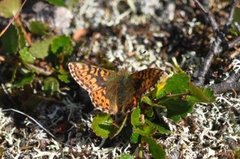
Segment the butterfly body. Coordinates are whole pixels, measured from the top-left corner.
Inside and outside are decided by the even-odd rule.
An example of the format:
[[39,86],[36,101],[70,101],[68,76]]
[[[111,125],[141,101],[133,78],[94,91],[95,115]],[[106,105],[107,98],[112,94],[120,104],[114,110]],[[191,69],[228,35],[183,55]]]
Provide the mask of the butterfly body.
[[110,100],[110,104],[114,113],[113,114],[117,113],[119,111],[124,112],[125,107],[126,107],[131,104],[133,98],[136,93],[136,91],[134,88],[134,81],[129,77],[128,73],[122,74],[124,73],[119,73],[114,77],[110,77],[109,80],[106,81],[106,97]]
[[137,106],[137,102],[141,97],[144,94],[150,89],[155,86],[159,80],[165,73],[161,69],[151,68],[147,69],[130,74],[126,72],[117,72],[82,63],[74,62],[70,62],[68,65],[70,72],[72,76],[79,85],[88,91],[90,97],[92,102],[95,106],[97,108],[107,113],[112,114],[116,114],[120,112],[124,113],[128,111]]

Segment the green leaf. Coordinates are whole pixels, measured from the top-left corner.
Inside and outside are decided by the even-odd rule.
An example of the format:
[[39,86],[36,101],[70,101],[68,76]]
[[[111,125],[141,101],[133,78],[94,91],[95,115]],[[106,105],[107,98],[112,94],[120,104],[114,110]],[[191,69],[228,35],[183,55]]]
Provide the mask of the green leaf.
[[205,88],[200,88],[196,86],[191,83],[189,83],[189,86],[191,95],[195,96],[194,97],[198,99],[198,102],[203,102],[207,103],[214,102],[215,99],[213,91],[209,89]]
[[26,48],[24,48],[19,51],[20,57],[21,58],[23,62],[29,63],[33,63],[35,59],[36,58],[32,56],[28,50],[28,48],[24,47]]
[[132,127],[136,127],[140,125],[140,114],[141,112],[139,107],[136,108],[136,110],[135,108],[131,114],[131,124],[134,126]]
[[33,34],[40,35],[44,35],[46,32],[48,28],[47,25],[40,21],[31,21],[30,24],[29,29]]
[[15,54],[17,52],[18,46],[18,39],[17,28],[16,30],[15,26],[11,25],[6,31],[1,38],[2,45],[3,51],[1,52],[5,52]]
[[136,143],[135,144],[139,142],[140,136],[138,133],[133,132],[131,135],[130,139],[132,143]]
[[179,74],[175,74],[167,80],[167,82],[164,88],[160,90],[158,90],[157,94],[156,92],[156,97],[159,98],[168,94],[178,94],[187,93],[189,90],[189,84],[190,80],[189,76],[184,73],[177,73]]
[[171,131],[161,126],[154,123],[147,119],[145,119],[145,122],[151,127],[153,128],[151,129],[154,129],[158,131],[158,133],[168,135],[172,132]]
[[141,100],[142,100],[142,102],[147,104],[151,106],[155,106],[155,105],[149,97],[145,96],[143,96]]
[[240,8],[239,7],[235,7],[233,18],[233,24],[235,22],[239,23],[240,21]]
[[18,48],[21,49],[25,47],[26,47],[26,41],[24,35],[24,34],[21,27],[20,26],[16,26],[17,33],[18,37]]
[[4,17],[5,18],[10,18],[14,16],[20,9],[21,5],[21,1],[19,0],[1,0],[0,3],[0,16]]
[[51,4],[52,4],[56,6],[65,6],[65,1],[63,0],[46,0]]
[[65,74],[60,74],[57,76],[59,80],[63,82],[68,83],[70,82],[68,74],[67,73]]
[[28,84],[31,84],[34,79],[35,75],[30,73],[29,74],[25,74],[22,78],[21,76],[21,79],[20,79],[15,82],[15,86],[18,88],[22,88],[24,86]]
[[168,117],[172,119],[176,122],[181,118],[179,117],[185,117],[187,113],[191,112],[192,110],[192,105],[193,107],[192,103],[186,102],[188,101],[183,100],[180,98],[166,98],[168,99],[161,100],[159,104],[166,106],[167,110],[167,117]]
[[155,130],[156,129],[154,129],[150,126],[146,124],[142,124],[142,125],[133,129],[134,132],[140,134],[142,136],[148,136],[153,134]]
[[153,158],[156,159],[164,159],[166,158],[166,154],[162,146],[156,143],[156,141],[148,137],[142,137],[142,140],[146,142],[146,144],[147,142],[149,146],[149,150],[152,155]]
[[79,3],[78,0],[69,0],[65,2],[67,7],[69,8],[73,8],[74,7]]
[[2,158],[5,151],[3,147],[0,147],[0,158]]
[[69,74],[65,69],[61,68],[58,70],[59,75],[58,73],[58,79],[63,82],[68,83],[70,82],[69,78]]
[[49,48],[52,41],[52,38],[49,38],[49,39],[41,41],[36,41],[38,42],[33,43],[29,50],[32,55],[37,58],[44,59],[47,55],[48,57],[49,52]]
[[240,159],[240,148],[238,146],[236,149],[235,147],[234,154],[235,159]]
[[134,159],[134,156],[133,156],[129,154],[122,154],[116,159]]
[[51,94],[59,91],[60,90],[59,87],[59,83],[57,79],[53,77],[49,77],[44,80],[44,84],[42,85],[44,85],[44,89],[47,93]]
[[51,51],[55,54],[63,53],[65,55],[71,55],[71,54],[73,50],[72,42],[70,38],[71,37],[65,36],[61,36],[54,38],[54,39],[51,46]]
[[154,116],[154,114],[153,107],[149,107],[145,110],[144,111],[144,115],[149,118],[153,118]]
[[114,131],[113,122],[113,121],[110,115],[103,113],[101,113],[94,117],[92,124],[92,129],[94,133],[98,136],[99,136],[103,138],[108,138],[113,131]]

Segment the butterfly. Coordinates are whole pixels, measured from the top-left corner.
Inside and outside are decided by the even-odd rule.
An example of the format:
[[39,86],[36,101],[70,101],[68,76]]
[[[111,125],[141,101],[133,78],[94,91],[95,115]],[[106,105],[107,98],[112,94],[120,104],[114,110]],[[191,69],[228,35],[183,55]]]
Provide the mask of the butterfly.
[[125,113],[131,110],[136,107],[139,100],[142,96],[150,90],[154,88],[154,87],[162,77],[167,74],[163,70],[155,68],[150,68],[130,74],[123,71],[117,72],[109,70],[92,65],[76,62],[69,62],[68,66],[71,75],[76,82],[84,89],[88,92],[92,102],[95,107],[100,110],[106,113],[110,114]]

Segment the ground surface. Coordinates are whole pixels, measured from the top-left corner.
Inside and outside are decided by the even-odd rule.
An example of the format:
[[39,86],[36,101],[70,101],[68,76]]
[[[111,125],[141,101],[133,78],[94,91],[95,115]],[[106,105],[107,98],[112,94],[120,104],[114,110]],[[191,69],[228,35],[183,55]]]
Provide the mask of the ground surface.
[[[27,24],[30,18],[38,18],[46,22],[59,34],[73,35],[77,47],[71,61],[89,62],[96,65],[109,67],[117,70],[126,69],[131,72],[151,67],[156,67],[170,72],[172,65],[172,57],[176,58],[181,67],[193,77],[196,70],[200,68],[210,46],[213,34],[203,15],[193,3],[177,2],[160,2],[152,0],[128,1],[121,1],[115,0],[110,2],[89,0],[80,2],[72,7],[55,7],[44,2],[33,2],[22,9],[23,21]],[[115,158],[124,153],[133,154],[135,150],[129,142],[120,137],[112,141],[100,139],[91,131],[91,121],[94,115],[91,104],[86,92],[74,83],[71,91],[61,91],[61,99],[57,102],[50,100],[40,103],[34,111],[33,116],[38,122],[47,127],[56,135],[57,140],[72,146],[64,146],[49,136],[33,122],[21,117],[12,118],[11,113],[0,111],[0,154],[4,151],[3,158]],[[172,131],[171,135],[162,137],[157,141],[165,147],[168,159],[185,158],[234,158],[234,152],[239,148],[240,138],[240,127],[239,122],[240,100],[239,95],[233,91],[222,94],[217,94],[216,102],[209,104],[197,104],[192,112],[182,121],[177,124],[172,123],[169,119],[165,119]],[[209,72],[218,74],[217,79],[212,75],[208,76],[205,85],[207,85],[226,80],[229,73],[223,69],[229,67],[229,71],[238,72],[240,67],[239,54],[223,64],[219,64],[219,60]],[[224,9],[227,4],[219,4],[212,3],[208,4],[220,24],[227,15]],[[22,120],[20,127],[16,122]],[[28,13],[27,9],[35,11]]]

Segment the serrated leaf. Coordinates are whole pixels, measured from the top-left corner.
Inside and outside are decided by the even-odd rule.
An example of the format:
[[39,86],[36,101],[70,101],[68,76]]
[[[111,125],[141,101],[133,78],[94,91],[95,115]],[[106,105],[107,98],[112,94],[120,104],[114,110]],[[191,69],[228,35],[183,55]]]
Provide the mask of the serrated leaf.
[[3,52],[10,53],[14,53],[14,55],[17,51],[18,47],[18,39],[17,28],[16,30],[15,26],[11,25],[6,31],[1,38],[2,44]]
[[150,126],[146,124],[144,124],[140,126],[133,129],[135,133],[137,133],[141,135],[142,136],[148,136],[153,134],[155,130],[156,129],[154,129]]
[[34,34],[39,35],[44,35],[46,32],[48,28],[47,25],[40,21],[31,21],[29,26],[29,30]]
[[37,58],[44,59],[47,55],[48,57],[49,51],[50,44],[51,44],[53,39],[51,38],[41,41],[38,41],[32,44],[29,50],[32,55]]
[[53,77],[49,77],[45,79],[43,84],[44,88],[44,92],[45,91],[50,94],[57,92],[60,90],[59,87],[59,83],[57,79]]
[[15,82],[15,86],[18,88],[22,88],[24,86],[28,84],[31,84],[34,79],[35,75],[30,73],[29,74],[25,74],[22,78],[21,76],[21,79],[20,79]]
[[135,108],[131,114],[131,124],[134,126],[132,127],[136,127],[140,125],[140,115],[141,111],[139,107],[136,108],[136,110]]
[[151,129],[155,129],[158,133],[168,135],[172,132],[171,131],[161,126],[154,123],[147,119],[145,119],[146,124],[147,124],[151,127],[153,128]]
[[60,74],[57,76],[59,80],[63,82],[68,83],[70,82],[68,74]]
[[94,117],[92,124],[92,129],[95,134],[100,137],[104,138],[108,138],[110,135],[114,130],[113,121],[110,115],[103,113],[101,113]]
[[140,136],[138,133],[133,132],[131,135],[130,139],[132,143],[136,143],[135,144],[139,142]]
[[59,75],[58,73],[58,79],[62,81],[62,82],[69,83],[70,82],[69,78],[69,74],[65,69],[61,68],[58,70]]
[[162,146],[159,144],[154,140],[148,137],[142,137],[142,140],[146,142],[146,144],[147,142],[149,146],[149,150],[152,155],[153,158],[156,159],[164,159],[166,158],[166,154]]
[[184,73],[177,73],[179,74],[174,74],[172,77],[168,78],[167,82],[164,88],[160,90],[158,90],[157,94],[156,92],[156,97],[159,98],[166,95],[167,94],[174,94],[187,93],[189,90],[189,84],[190,80],[189,76]]
[[20,9],[21,5],[21,1],[19,0],[1,0],[0,3],[0,16],[4,17],[5,18],[10,18],[14,16]]
[[172,119],[176,122],[181,118],[179,117],[185,117],[187,113],[191,112],[192,110],[192,105],[193,107],[192,103],[190,103],[182,99],[178,98],[166,98],[168,99],[161,100],[159,104],[162,105],[164,105],[167,109],[167,117],[171,118]]
[[16,26],[17,33],[18,37],[18,45],[19,49],[21,49],[25,47],[26,47],[26,41],[24,35],[24,34],[21,27],[20,26]]
[[71,55],[71,54],[73,50],[72,42],[70,38],[71,37],[64,36],[60,36],[55,38],[54,39],[51,46],[51,50],[54,54],[63,53],[65,55]]
[[26,48],[24,48],[19,51],[20,57],[21,58],[23,62],[29,63],[33,63],[35,59],[36,58],[32,56],[28,50],[28,48],[24,47]]
[[116,159],[134,159],[134,156],[133,156],[129,154],[122,154]]
[[189,83],[189,86],[191,95],[195,96],[194,97],[198,99],[198,102],[203,102],[207,103],[214,102],[215,99],[213,91],[209,90],[211,89],[205,88],[200,88],[196,86],[191,83]]
[[151,106],[155,106],[155,105],[149,97],[145,96],[143,96],[141,100],[142,100],[142,102],[147,104]]
[[144,115],[149,118],[155,117],[154,116],[154,114],[153,107],[149,107],[145,110],[144,111]]

